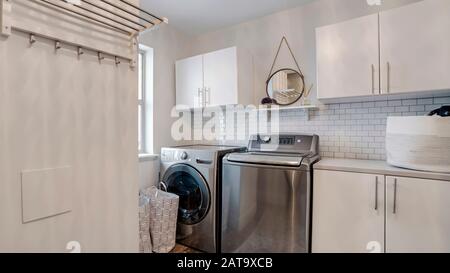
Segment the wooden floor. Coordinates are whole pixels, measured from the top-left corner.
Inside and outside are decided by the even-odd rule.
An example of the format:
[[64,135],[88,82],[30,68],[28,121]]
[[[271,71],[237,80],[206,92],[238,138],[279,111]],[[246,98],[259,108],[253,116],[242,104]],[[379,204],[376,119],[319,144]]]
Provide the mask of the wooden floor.
[[202,253],[202,252],[188,247],[180,244],[176,244],[175,248],[170,252],[173,253]]

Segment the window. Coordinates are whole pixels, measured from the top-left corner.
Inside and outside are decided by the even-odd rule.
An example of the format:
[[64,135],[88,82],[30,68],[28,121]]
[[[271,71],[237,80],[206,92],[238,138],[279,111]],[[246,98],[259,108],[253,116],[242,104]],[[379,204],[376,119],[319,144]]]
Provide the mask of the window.
[[139,154],[146,154],[153,153],[153,98],[153,49],[140,45],[140,49],[138,59],[138,150]]

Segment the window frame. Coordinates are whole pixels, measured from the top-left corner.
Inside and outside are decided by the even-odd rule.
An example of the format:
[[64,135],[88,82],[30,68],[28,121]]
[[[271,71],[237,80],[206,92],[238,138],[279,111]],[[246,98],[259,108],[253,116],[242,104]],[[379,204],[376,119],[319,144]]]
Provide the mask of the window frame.
[[[142,61],[138,64],[141,69],[141,84],[140,89],[141,87],[141,99],[138,92],[138,115],[140,116],[140,124],[141,128],[140,135],[138,135],[138,142],[140,139],[140,145],[138,145],[138,150],[139,154],[145,154],[147,150],[146,135],[147,130],[146,125],[146,82],[146,65],[147,53],[145,50],[139,49],[139,54]],[[139,111],[140,107],[140,113]]]

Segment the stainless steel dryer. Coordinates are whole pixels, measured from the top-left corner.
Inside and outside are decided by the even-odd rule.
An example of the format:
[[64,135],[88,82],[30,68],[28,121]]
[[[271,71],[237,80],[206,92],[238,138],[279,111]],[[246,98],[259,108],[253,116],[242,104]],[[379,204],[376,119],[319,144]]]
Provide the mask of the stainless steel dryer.
[[254,136],[249,142],[247,153],[235,153],[227,155],[223,160],[222,201],[222,239],[221,252],[226,253],[300,253],[309,252],[310,246],[310,216],[312,175],[312,165],[319,160],[318,149],[319,138],[315,135],[282,134],[284,135],[260,136]]
[[169,148],[162,148],[161,155],[161,178],[162,183],[168,192],[174,193],[180,197],[179,202],[177,233],[177,241],[182,244],[206,252],[214,253],[218,251],[218,244],[220,233],[217,227],[218,218],[217,207],[217,197],[221,174],[222,167],[221,163],[224,156],[229,153],[244,151],[247,147],[212,146],[204,145],[196,145],[192,146],[184,146]]

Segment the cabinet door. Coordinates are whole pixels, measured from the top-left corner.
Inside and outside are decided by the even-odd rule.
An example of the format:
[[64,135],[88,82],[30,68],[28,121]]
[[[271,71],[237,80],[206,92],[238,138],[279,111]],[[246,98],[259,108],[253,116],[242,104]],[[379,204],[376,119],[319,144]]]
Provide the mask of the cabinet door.
[[194,108],[203,107],[203,60],[202,56],[197,56],[185,59],[176,62],[176,101],[178,107],[180,105],[189,106],[189,108]]
[[450,89],[450,79],[448,71],[450,71],[450,0],[426,0],[421,2],[380,13],[380,24],[381,84],[382,93],[395,93]]
[[386,194],[386,252],[450,252],[450,182],[398,177],[387,177]]
[[312,252],[343,252],[347,253],[370,252],[367,248],[376,247],[381,253],[384,249],[384,176],[380,176],[369,174],[315,170],[314,175],[313,198]]
[[204,55],[204,78],[205,96],[206,106],[214,106],[236,104],[238,103],[238,86],[237,55],[237,51],[236,47],[226,49],[213,52]]
[[362,96],[366,96],[374,94],[379,94],[379,56],[378,33],[378,15],[376,14],[329,26],[321,27],[316,30],[317,52],[318,99]]

